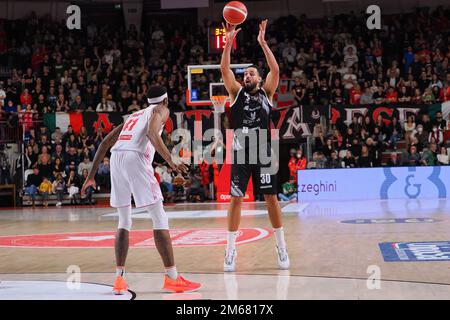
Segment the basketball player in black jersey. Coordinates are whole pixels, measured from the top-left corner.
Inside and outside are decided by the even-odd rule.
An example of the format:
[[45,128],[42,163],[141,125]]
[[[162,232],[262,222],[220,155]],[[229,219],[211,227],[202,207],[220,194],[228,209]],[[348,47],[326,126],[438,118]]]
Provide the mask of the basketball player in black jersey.
[[[269,217],[274,230],[277,244],[278,264],[280,269],[289,269],[289,262],[282,224],[281,211],[277,196],[277,176],[276,171],[267,169],[273,168],[274,163],[264,163],[260,157],[260,149],[268,155],[273,157],[270,141],[270,114],[272,106],[272,99],[279,83],[279,67],[276,59],[265,40],[265,35],[267,20],[263,20],[259,26],[258,41],[263,51],[270,71],[263,83],[261,71],[255,66],[248,67],[245,71],[243,85],[236,81],[234,74],[230,67],[230,59],[232,45],[236,36],[241,29],[228,24],[224,27],[226,31],[226,42],[221,61],[221,71],[224,84],[230,98],[231,108],[231,120],[234,132],[233,149],[234,157],[231,170],[231,201],[228,212],[228,225],[227,246],[224,262],[224,272],[235,272],[236,258],[237,254],[235,245],[240,221],[242,201],[251,175],[255,194],[263,194],[267,205]],[[257,142],[245,143],[245,135],[258,137]],[[239,161],[238,152],[245,155],[244,164]],[[252,161],[248,159],[256,156],[258,160]]]

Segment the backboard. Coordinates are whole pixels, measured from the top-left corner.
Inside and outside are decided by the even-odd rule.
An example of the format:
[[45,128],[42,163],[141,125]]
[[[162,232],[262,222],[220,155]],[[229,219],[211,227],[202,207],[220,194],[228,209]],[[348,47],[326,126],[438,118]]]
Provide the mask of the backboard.
[[[190,65],[188,68],[188,86],[186,94],[186,104],[189,106],[211,106],[212,104],[209,96],[217,95],[217,91],[225,93],[221,76],[220,65]],[[242,82],[244,73],[246,68],[252,64],[231,64],[231,69],[234,73],[237,81]]]

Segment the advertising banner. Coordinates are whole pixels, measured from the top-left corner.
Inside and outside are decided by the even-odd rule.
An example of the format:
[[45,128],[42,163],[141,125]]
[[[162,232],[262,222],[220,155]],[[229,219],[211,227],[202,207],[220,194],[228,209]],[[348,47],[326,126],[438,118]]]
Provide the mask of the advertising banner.
[[447,198],[450,190],[450,166],[435,166],[433,167],[393,167],[371,168],[331,169],[309,170],[298,170],[298,197],[299,201],[306,200],[354,200],[377,199],[402,199]]

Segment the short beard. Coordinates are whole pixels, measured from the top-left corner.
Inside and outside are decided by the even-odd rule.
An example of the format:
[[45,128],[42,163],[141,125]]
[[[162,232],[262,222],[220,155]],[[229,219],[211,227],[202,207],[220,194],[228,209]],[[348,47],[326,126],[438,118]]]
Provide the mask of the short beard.
[[249,84],[244,84],[244,87],[247,92],[251,92],[252,91],[256,88],[258,84],[256,83],[251,83]]

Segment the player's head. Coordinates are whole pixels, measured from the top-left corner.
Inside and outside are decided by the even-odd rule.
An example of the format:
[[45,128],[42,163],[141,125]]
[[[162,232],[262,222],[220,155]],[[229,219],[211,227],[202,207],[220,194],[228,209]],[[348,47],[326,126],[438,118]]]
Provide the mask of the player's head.
[[244,88],[248,91],[252,91],[256,88],[261,85],[262,81],[262,72],[259,67],[255,65],[250,65],[252,66],[247,67],[244,73]]
[[155,85],[149,88],[147,95],[148,103],[151,105],[158,104],[162,104],[167,107],[168,105],[168,97],[166,88],[162,86],[156,85]]

